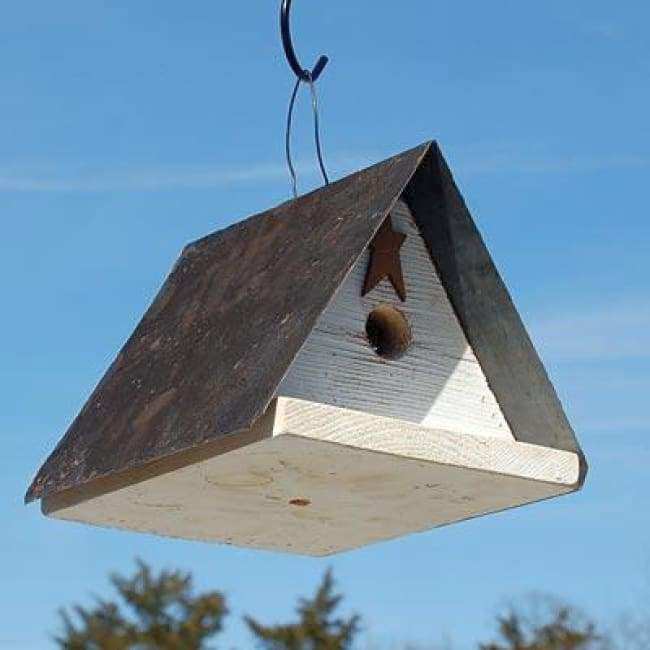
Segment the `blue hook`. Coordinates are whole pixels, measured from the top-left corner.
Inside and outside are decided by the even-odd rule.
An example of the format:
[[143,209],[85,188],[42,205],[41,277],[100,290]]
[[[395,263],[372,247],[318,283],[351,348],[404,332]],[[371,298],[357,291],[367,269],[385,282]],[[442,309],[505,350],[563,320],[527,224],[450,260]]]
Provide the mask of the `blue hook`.
[[302,81],[306,83],[315,82],[322,73],[329,61],[327,56],[320,57],[311,71],[301,66],[297,58],[293,45],[290,26],[290,15],[292,0],[282,0],[281,7],[280,23],[283,46],[289,64],[296,76]]

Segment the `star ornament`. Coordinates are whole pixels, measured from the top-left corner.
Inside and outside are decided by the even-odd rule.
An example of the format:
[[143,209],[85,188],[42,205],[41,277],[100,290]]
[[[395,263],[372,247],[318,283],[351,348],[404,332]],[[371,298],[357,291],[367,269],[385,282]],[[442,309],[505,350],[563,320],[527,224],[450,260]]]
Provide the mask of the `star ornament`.
[[406,289],[403,276],[399,251],[406,238],[405,234],[393,231],[390,214],[381,226],[370,245],[370,260],[363,287],[362,296],[366,295],[376,287],[386,277],[391,283],[402,303],[406,300]]

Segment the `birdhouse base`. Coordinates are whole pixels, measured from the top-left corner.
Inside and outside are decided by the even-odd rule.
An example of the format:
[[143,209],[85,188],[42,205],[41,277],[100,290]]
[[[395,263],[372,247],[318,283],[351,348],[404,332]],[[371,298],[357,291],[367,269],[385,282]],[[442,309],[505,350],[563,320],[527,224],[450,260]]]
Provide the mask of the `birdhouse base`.
[[402,421],[280,396],[250,431],[234,434],[203,448],[43,499],[43,511],[51,517],[162,535],[318,556],[322,556],[578,490],[582,481],[582,462],[576,453],[500,439],[441,431]]

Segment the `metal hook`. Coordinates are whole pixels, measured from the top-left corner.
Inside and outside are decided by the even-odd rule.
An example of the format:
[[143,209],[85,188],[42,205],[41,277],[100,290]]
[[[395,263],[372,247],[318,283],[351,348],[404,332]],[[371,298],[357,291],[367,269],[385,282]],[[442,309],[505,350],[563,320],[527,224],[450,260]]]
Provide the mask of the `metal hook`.
[[281,9],[280,23],[283,47],[289,64],[296,76],[302,81],[306,83],[316,82],[329,61],[327,56],[320,57],[311,71],[301,66],[296,55],[291,36],[290,21],[290,15],[292,0],[282,0]]

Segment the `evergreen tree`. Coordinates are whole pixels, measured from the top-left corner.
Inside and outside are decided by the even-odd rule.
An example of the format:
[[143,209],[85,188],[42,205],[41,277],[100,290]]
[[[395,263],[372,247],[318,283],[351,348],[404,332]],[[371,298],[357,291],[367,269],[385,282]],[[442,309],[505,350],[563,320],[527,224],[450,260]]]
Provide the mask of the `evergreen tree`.
[[65,610],[60,611],[63,625],[63,633],[55,638],[59,648],[66,650],[205,650],[207,641],[221,631],[223,620],[227,613],[226,602],[220,593],[212,592],[197,596],[193,595],[192,575],[176,571],[164,571],[155,577],[146,563],[138,562],[138,571],[131,579],[113,575],[110,579],[120,598],[128,607],[129,615],[125,614],[118,603],[98,599],[95,607],[91,609],[79,606],[73,608],[77,621]]
[[605,639],[597,634],[595,624],[585,620],[569,606],[552,604],[550,610],[540,617],[539,614],[529,615],[520,610],[512,609],[505,615],[497,618],[500,641],[480,645],[480,650],[592,650],[601,649],[606,646]]
[[261,650],[350,650],[360,628],[360,619],[356,614],[346,619],[334,617],[334,613],[342,599],[342,595],[334,593],[334,583],[330,570],[325,575],[313,599],[300,599],[297,608],[298,622],[272,626],[264,626],[249,616],[245,619]]

